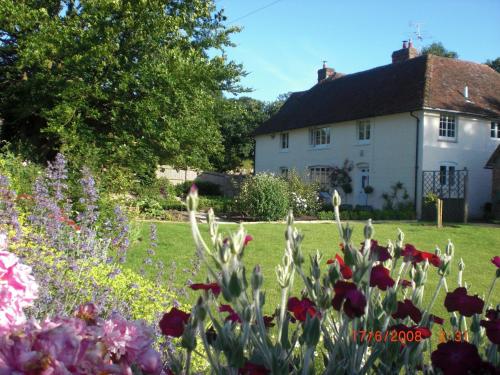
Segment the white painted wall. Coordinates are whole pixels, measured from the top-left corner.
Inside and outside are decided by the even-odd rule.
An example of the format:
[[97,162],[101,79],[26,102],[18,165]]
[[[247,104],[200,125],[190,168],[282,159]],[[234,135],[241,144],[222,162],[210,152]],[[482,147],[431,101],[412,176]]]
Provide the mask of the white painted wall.
[[470,116],[456,115],[457,138],[455,142],[439,140],[439,126],[440,112],[426,111],[424,115],[423,140],[423,157],[422,162],[423,170],[438,170],[442,162],[456,162],[458,169],[468,168],[469,174],[469,189],[468,193],[469,213],[470,218],[482,218],[484,204],[491,201],[491,185],[492,181],[491,170],[485,169],[485,164],[500,141],[490,137],[490,121]]
[[300,173],[304,174],[309,166],[318,165],[334,165],[341,166],[346,158],[354,163],[352,174],[354,192],[343,199],[344,203],[356,204],[356,194],[360,189],[360,166],[368,164],[370,171],[370,185],[374,187],[374,192],[368,197],[368,204],[376,208],[382,208],[383,202],[382,193],[389,192],[390,186],[399,181],[403,182],[413,202],[414,189],[416,121],[409,113],[398,114],[371,118],[371,139],[369,145],[359,145],[357,139],[357,121],[353,121],[331,124],[331,144],[327,148],[317,149],[309,147],[309,128],[289,130],[289,151],[280,150],[280,133],[261,135],[256,137],[255,171],[278,173],[281,166],[295,169]]

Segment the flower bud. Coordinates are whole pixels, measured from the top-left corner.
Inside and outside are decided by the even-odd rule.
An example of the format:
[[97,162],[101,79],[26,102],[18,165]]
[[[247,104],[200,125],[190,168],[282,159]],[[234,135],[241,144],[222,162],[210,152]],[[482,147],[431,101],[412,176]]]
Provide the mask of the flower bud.
[[289,210],[287,217],[287,218],[286,222],[287,226],[293,226],[294,222],[294,219],[293,210]]
[[460,260],[458,264],[458,268],[460,272],[464,271],[465,267],[465,265],[462,258],[460,258]]
[[257,290],[260,289],[263,283],[263,276],[259,265],[256,265],[253,270],[253,272],[251,278],[251,285],[253,290]]
[[398,228],[397,245],[398,247],[402,248],[403,246],[404,240],[404,236],[405,238],[404,232],[400,231],[402,230]]
[[230,278],[228,287],[229,291],[232,296],[232,297],[237,298],[239,297],[242,291],[242,286],[237,274],[234,270]]
[[314,279],[317,280],[319,279],[321,271],[320,267],[320,263],[321,257],[318,250],[314,256],[310,256],[311,264],[311,274]]
[[447,243],[446,249],[445,251],[448,256],[453,257],[454,253],[454,246],[450,239],[449,241],[448,239],[448,245]]
[[340,267],[338,263],[339,262],[335,262],[331,264],[330,265],[328,271],[328,277],[331,284],[333,286],[340,278],[341,273],[340,272]]
[[337,207],[339,207],[341,204],[341,198],[337,191],[338,190],[334,190],[334,192],[332,196],[332,204],[334,208]]
[[480,332],[480,316],[479,314],[475,314],[472,316],[472,320],[470,328],[471,332],[476,333]]
[[306,317],[306,321],[304,327],[303,339],[306,346],[307,347],[311,348],[316,346],[319,340],[320,334],[320,322],[317,316],[311,318],[308,313]]
[[189,351],[193,351],[196,347],[196,331],[192,325],[191,321],[190,323],[187,324],[183,333],[181,342],[181,346]]
[[199,198],[198,197],[198,189],[195,184],[193,184],[190,189],[189,193],[186,199],[186,202],[188,211],[196,211],[198,207]]
[[453,316],[450,318],[450,322],[453,328],[456,329],[458,328],[458,321],[456,317],[454,316]]
[[199,297],[196,305],[194,311],[194,317],[195,321],[199,323],[204,321],[206,317],[207,312],[203,301],[202,297]]
[[383,308],[385,312],[389,315],[397,311],[397,296],[396,289],[393,287],[387,289],[387,292],[385,297],[383,301]]
[[371,219],[368,219],[367,223],[364,228],[364,236],[366,240],[371,240],[373,236],[374,232],[374,230]]

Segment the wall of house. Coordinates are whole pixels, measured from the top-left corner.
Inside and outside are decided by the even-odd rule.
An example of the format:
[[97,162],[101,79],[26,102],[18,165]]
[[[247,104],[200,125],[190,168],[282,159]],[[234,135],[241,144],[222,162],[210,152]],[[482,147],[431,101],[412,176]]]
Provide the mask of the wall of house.
[[493,176],[492,177],[492,193],[493,213],[495,218],[500,220],[500,157],[497,157],[496,161],[493,166],[492,172]]
[[[357,139],[357,121],[353,121],[331,124],[331,144],[324,148],[314,148],[309,145],[309,128],[289,131],[289,150],[280,150],[280,133],[260,135],[256,137],[255,171],[279,173],[281,167],[293,168],[306,177],[308,166],[341,166],[346,158],[353,162],[354,168],[351,173],[353,181],[353,193],[343,196],[343,203],[354,204],[367,204],[377,208],[382,208],[384,201],[381,196],[385,192],[389,192],[391,186],[400,181],[408,191],[409,199],[413,201],[414,191],[415,157],[416,120],[407,113],[371,118],[371,138],[369,144],[361,145]],[[369,184],[374,188],[374,192],[369,195],[366,203],[361,191],[361,168],[369,168]]]
[[482,218],[484,203],[491,202],[492,180],[490,170],[484,168],[485,164],[500,141],[490,137],[490,121],[472,116],[456,115],[456,126],[457,132],[456,141],[439,140],[439,132],[440,112],[426,111],[424,115],[422,165],[422,170],[438,170],[443,162],[456,163],[456,169],[462,169],[467,168],[469,174],[468,183],[468,206],[470,218]]

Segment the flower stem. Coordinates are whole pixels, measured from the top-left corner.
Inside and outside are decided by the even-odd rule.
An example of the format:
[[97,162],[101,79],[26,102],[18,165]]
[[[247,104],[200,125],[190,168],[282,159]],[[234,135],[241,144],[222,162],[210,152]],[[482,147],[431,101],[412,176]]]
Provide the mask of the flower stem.
[[314,347],[307,347],[306,352],[304,358],[304,365],[302,371],[302,375],[307,375],[309,374],[309,370],[311,359],[311,358],[313,355],[314,351]]
[[191,357],[192,351],[190,350],[188,350],[187,353],[186,361],[185,372],[186,375],[189,375],[190,371]]
[[497,279],[496,274],[495,274],[487,295],[483,309],[483,313],[485,312],[488,307],[490,298],[495,285]]
[[286,287],[281,289],[281,298],[280,313],[278,325],[278,343],[282,343],[281,342],[283,327],[285,316],[287,301],[288,291],[288,287]]

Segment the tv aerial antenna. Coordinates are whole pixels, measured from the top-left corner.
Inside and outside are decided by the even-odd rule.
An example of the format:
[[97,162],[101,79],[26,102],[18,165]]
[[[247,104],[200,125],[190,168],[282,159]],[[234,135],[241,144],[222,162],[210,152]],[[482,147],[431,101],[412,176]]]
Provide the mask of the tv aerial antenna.
[[409,23],[409,27],[415,30],[410,33],[409,34],[410,40],[411,38],[414,42],[416,47],[420,50],[424,41],[432,40],[432,35],[428,34],[423,28],[424,23],[422,22],[414,21],[410,21]]

